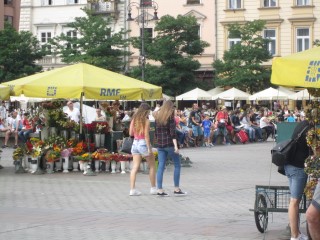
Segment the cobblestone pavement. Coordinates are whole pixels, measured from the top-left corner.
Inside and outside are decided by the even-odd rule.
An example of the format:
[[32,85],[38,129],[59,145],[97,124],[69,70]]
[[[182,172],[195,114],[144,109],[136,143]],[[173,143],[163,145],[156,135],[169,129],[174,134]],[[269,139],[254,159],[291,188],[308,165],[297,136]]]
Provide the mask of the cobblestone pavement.
[[[198,148],[182,149],[181,153],[189,157],[193,163],[191,168],[183,167],[181,175],[181,188],[189,194],[183,197],[176,197],[172,196],[163,198],[148,194],[150,187],[147,174],[139,173],[137,177],[137,188],[144,193],[141,197],[129,197],[129,174],[118,174],[100,173],[96,176],[84,176],[80,173],[59,173],[38,175],[26,174],[15,174],[12,162],[12,148],[4,149],[1,162],[5,169],[0,169],[0,240],[41,240],[46,239],[50,240],[113,239],[149,239],[199,240],[210,239],[219,240],[242,239],[290,239],[285,230],[288,222],[286,213],[269,213],[269,222],[267,234],[261,234],[256,228],[253,212],[248,210],[253,208],[255,197],[255,185],[287,185],[287,179],[276,172],[276,168],[271,164],[270,151],[275,142],[265,142],[253,144],[226,146],[216,146],[212,148]],[[169,166],[164,175],[164,188],[169,192],[173,192],[173,166]],[[305,223],[301,230],[305,233]],[[302,222],[306,219],[303,213]]]

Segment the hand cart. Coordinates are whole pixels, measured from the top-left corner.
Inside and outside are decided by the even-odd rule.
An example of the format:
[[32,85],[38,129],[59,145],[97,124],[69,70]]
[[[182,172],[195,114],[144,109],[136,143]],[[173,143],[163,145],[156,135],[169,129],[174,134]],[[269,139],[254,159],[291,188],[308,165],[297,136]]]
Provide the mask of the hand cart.
[[[268,212],[288,212],[288,210],[290,199],[290,191],[288,186],[270,186],[256,185],[254,209],[250,209],[250,211],[254,211],[254,216],[256,225],[258,230],[263,233],[267,230],[268,222]],[[307,204],[306,197],[304,194],[300,203],[299,209],[299,213],[305,213],[307,209]]]

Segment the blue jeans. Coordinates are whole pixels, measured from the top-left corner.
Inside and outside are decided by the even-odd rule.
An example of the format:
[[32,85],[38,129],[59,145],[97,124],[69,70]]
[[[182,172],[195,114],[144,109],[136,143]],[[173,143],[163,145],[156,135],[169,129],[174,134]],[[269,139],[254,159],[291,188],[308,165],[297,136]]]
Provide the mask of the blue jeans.
[[174,187],[179,187],[180,178],[180,174],[181,166],[180,158],[179,154],[175,153],[174,151],[174,147],[167,147],[165,148],[157,148],[158,150],[158,161],[157,180],[157,187],[158,189],[162,189],[163,178],[164,168],[165,170],[165,165],[168,155],[171,157],[174,163]]
[[224,137],[226,141],[226,143],[229,143],[228,132],[226,127],[222,127],[224,128],[218,128],[214,131],[212,143],[215,144],[216,144],[216,141],[219,134],[221,133]]
[[248,133],[249,139],[250,141],[254,141],[255,139],[255,132],[254,128],[250,127],[244,127],[245,131]]
[[184,144],[185,139],[186,135],[185,132],[184,132],[181,130],[176,129],[177,138],[178,142],[180,145]]
[[299,168],[291,165],[290,164],[286,164],[284,167],[286,175],[288,178],[289,182],[289,186],[291,197],[291,198],[300,199],[302,198],[302,196],[305,186],[307,182],[307,175],[304,170],[303,168]]
[[29,137],[30,133],[31,133],[34,131],[31,129],[27,130],[22,130],[18,133],[18,137],[22,140],[23,143],[26,143]]

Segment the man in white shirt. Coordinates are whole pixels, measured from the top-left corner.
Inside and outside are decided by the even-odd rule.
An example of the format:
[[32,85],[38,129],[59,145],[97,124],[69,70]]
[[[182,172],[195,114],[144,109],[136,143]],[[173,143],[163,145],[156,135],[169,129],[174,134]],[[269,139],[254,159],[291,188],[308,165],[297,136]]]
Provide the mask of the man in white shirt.
[[11,113],[11,117],[8,118],[8,129],[6,132],[5,137],[5,141],[3,146],[2,147],[2,148],[6,148],[8,147],[7,142],[8,144],[9,136],[12,134],[14,134],[15,138],[15,143],[14,148],[17,148],[18,146],[18,133],[22,128],[21,119],[17,112],[15,111]]
[[67,105],[68,107],[66,111],[65,112],[71,120],[76,121],[74,122],[79,123],[80,117],[80,112],[78,108],[74,108],[73,103],[72,101],[68,101]]

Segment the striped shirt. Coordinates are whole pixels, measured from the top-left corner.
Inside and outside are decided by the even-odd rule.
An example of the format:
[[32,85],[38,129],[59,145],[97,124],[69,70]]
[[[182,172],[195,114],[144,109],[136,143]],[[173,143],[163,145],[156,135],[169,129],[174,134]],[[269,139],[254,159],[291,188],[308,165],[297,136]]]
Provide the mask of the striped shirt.
[[159,148],[172,147],[174,147],[173,140],[173,139],[177,139],[176,130],[176,126],[174,118],[170,117],[166,125],[162,126],[157,125],[157,121],[155,121],[155,135],[157,140],[157,144]]

